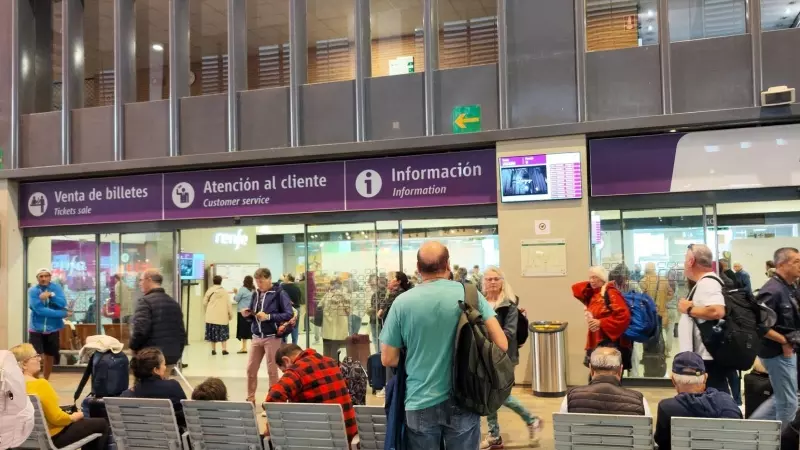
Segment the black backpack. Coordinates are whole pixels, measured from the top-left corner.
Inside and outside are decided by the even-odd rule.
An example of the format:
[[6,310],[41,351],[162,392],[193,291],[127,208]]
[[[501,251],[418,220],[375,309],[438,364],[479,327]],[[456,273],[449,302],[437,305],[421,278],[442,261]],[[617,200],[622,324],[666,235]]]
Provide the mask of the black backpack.
[[453,388],[452,397],[458,406],[466,410],[485,416],[497,411],[509,396],[514,383],[514,365],[505,352],[496,346],[490,339],[478,306],[478,291],[474,285],[467,283],[463,285],[465,293],[464,300],[458,303],[462,311],[456,330],[453,369]]
[[[521,348],[526,342],[529,336],[529,322],[526,316],[521,313],[523,312],[518,312],[517,335],[517,342],[518,348]],[[516,308],[519,309],[519,299],[517,296],[516,301]]]
[[[729,369],[742,370],[750,370],[761,348],[761,340],[763,333],[759,331],[760,313],[758,305],[752,301],[745,289],[727,287],[721,279],[715,276],[705,277],[711,278],[720,284],[725,301],[725,316],[720,320],[698,323],[697,319],[693,319],[700,332],[703,344],[714,359],[715,365]],[[693,291],[690,300],[695,293]]]

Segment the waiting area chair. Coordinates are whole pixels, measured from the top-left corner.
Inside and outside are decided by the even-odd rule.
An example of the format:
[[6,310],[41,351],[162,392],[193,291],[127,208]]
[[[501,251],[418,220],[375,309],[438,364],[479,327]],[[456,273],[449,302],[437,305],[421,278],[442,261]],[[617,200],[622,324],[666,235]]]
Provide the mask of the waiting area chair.
[[361,449],[384,449],[384,445],[387,425],[387,419],[384,407],[376,406],[355,406],[356,419]]
[[595,414],[557,413],[553,415],[553,424],[556,450],[621,450],[625,449],[644,450],[650,450],[654,449],[653,436],[653,418],[644,416],[603,415]]
[[79,449],[84,445],[102,436],[100,434],[93,434],[66,447],[59,448],[54,445],[48,431],[41,404],[37,395],[28,395],[34,407],[34,428],[27,440],[17,448],[22,449],[53,450],[75,450]]
[[[187,431],[184,435],[184,449],[243,450],[261,450],[264,439],[261,436],[253,405],[248,402],[204,401],[182,400],[183,407],[187,425]],[[262,448],[270,448],[267,444]]]
[[118,450],[142,450],[146,449],[181,450],[181,438],[171,401],[167,399],[147,399],[108,397],[104,399],[109,420],[114,439]]
[[692,418],[673,417],[671,421],[671,442],[673,450],[706,449],[774,450],[780,450],[781,421],[767,421],[732,419]]
[[275,450],[294,450],[325,449],[349,450],[349,445],[344,424],[342,407],[338,404],[269,403],[264,403],[270,434],[269,438],[273,445]]

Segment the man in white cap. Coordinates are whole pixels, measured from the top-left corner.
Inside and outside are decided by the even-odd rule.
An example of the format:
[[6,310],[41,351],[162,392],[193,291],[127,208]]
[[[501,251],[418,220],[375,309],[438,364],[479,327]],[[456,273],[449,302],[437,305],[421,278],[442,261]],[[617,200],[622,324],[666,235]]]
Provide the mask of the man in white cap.
[[30,310],[29,333],[29,342],[43,358],[43,377],[48,380],[54,364],[59,359],[60,341],[60,332],[64,325],[64,318],[71,316],[72,312],[67,309],[67,303],[65,295],[61,286],[51,281],[52,276],[50,269],[42,268],[36,272],[37,284],[28,289],[28,306]]

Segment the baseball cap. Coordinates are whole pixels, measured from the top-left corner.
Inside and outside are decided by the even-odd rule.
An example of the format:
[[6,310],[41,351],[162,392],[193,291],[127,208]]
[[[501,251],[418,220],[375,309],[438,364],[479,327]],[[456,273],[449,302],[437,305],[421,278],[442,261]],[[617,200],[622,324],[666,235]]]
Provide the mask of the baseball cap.
[[51,275],[51,270],[47,268],[39,268],[36,274],[37,278],[39,275],[46,274]]
[[683,375],[691,375],[698,376],[703,375],[706,371],[704,363],[701,357],[695,353],[686,351],[678,354],[674,357],[672,368],[672,373]]

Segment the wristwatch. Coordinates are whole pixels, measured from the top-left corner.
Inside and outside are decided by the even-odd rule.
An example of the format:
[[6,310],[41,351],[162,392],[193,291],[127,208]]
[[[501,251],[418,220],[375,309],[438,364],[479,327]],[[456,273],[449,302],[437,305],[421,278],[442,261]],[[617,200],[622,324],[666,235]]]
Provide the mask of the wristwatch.
[[687,308],[687,316],[692,317],[691,314],[693,307],[694,306],[691,306]]

